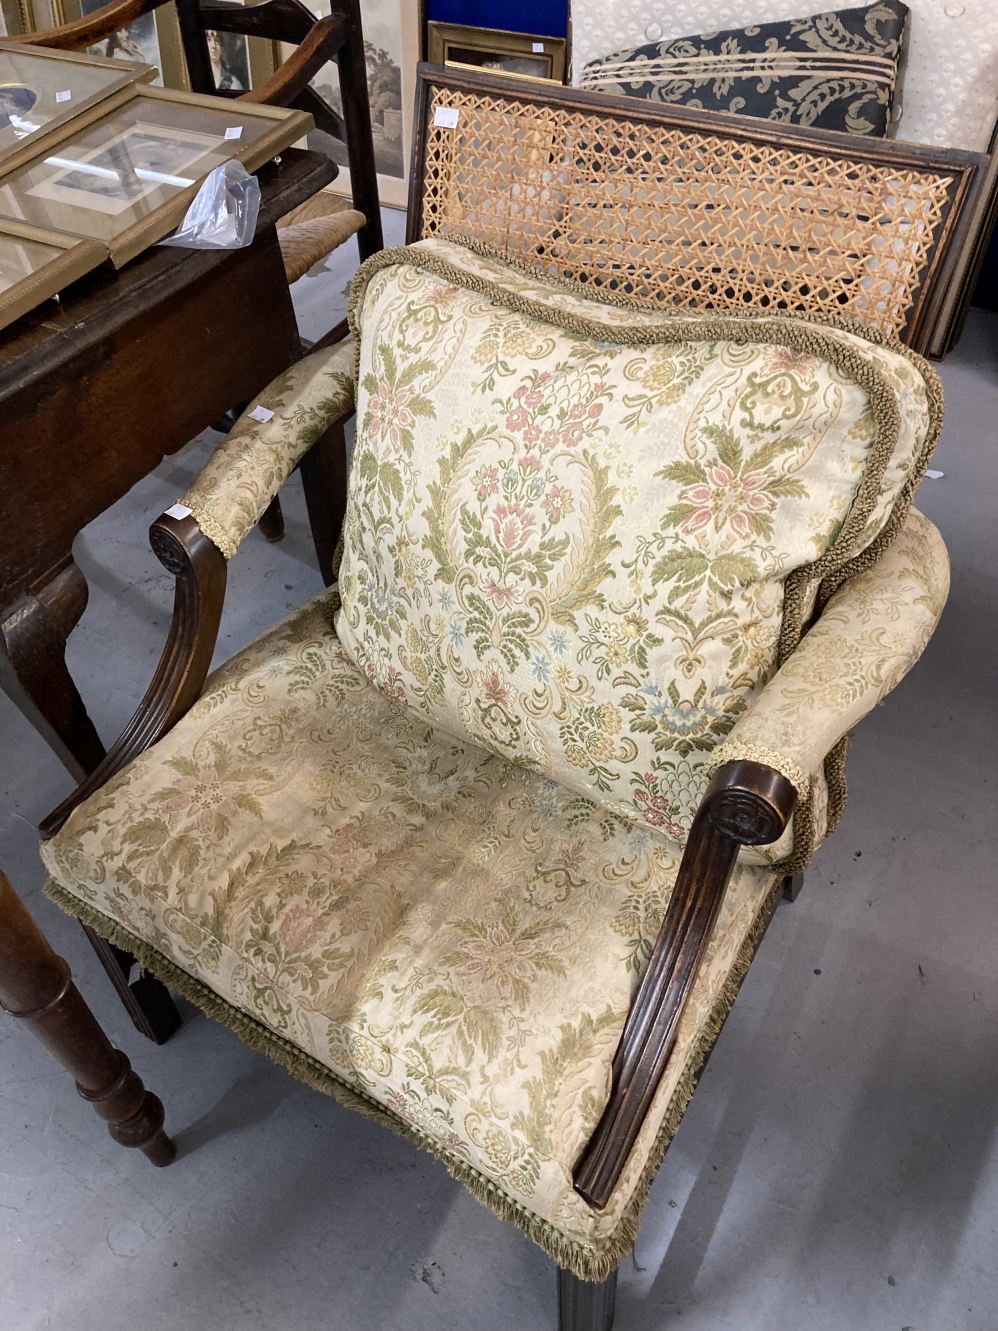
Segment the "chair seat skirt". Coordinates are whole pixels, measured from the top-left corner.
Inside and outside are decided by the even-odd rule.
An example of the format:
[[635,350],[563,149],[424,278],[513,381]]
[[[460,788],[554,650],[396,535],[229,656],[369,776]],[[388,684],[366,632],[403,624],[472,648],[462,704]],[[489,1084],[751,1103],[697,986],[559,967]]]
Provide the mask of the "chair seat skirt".
[[612,1057],[678,871],[680,848],[662,835],[535,773],[426,725],[371,682],[346,656],[333,633],[336,593],[329,591],[227,662],[209,681],[203,697],[173,731],[82,805],[43,851],[52,897],[304,1080],[396,1129],[433,1153],[495,1213],[516,1223],[564,1267],[587,1279],[603,1279],[634,1241],[640,1208],[773,906],[775,882],[771,869],[738,864],[667,1071],[619,1184],[605,1209],[596,1212],[573,1190],[572,1168],[598,1120],[609,1091]]

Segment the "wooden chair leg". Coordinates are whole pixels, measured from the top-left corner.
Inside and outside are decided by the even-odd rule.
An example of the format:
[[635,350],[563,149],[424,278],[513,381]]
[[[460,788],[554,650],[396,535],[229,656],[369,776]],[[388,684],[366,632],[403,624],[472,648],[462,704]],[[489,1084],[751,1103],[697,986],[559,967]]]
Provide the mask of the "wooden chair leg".
[[558,1267],[558,1331],[611,1331],[614,1315],[617,1280],[616,1270],[604,1281],[597,1283],[583,1281],[564,1269]]
[[0,872],[0,1006],[7,1014],[21,1019],[74,1077],[78,1092],[108,1124],[110,1135],[122,1146],[139,1148],[155,1166],[166,1166],[175,1158],[176,1147],[163,1130],[164,1112],[160,1100],[147,1090],[123,1053],[114,1049],[73,983],[68,964],[54,952],[4,875]]
[[285,526],[280,498],[275,496],[260,517],[258,525],[261,532],[268,542],[275,543],[283,539],[285,532]]
[[804,877],[803,873],[799,873],[786,876],[783,881],[783,894],[784,900],[791,902],[795,901],[799,895],[802,889],[804,881]]

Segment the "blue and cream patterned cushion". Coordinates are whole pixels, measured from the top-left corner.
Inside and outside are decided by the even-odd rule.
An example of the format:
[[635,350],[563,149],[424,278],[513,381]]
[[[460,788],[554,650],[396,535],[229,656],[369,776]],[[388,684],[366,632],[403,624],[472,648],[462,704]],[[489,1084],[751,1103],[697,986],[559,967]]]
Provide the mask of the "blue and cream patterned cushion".
[[898,0],[879,0],[871,5],[653,43],[612,54],[587,64],[580,79],[581,87],[662,102],[740,113],[770,120],[883,137],[899,115],[901,82],[899,70],[909,8]]

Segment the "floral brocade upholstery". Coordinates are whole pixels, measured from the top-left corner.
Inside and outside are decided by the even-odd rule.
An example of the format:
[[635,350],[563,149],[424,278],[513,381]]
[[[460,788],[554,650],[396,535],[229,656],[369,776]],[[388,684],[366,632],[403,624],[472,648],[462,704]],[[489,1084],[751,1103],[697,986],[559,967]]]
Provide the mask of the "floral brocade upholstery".
[[772,872],[744,865],[736,872],[668,1073],[634,1159],[606,1212],[596,1213],[572,1190],[571,1167],[595,1125],[609,1088],[610,1061],[675,879],[680,848],[642,824],[626,822],[550,780],[440,732],[394,706],[349,660],[333,636],[334,593],[328,593],[224,665],[182,723],[79,810],[42,853],[57,885],[106,933],[143,951],[140,940],[333,1074],[340,1085],[381,1106],[471,1182],[489,1180],[519,1208],[587,1253],[616,1239],[668,1106],[769,894]]
[[[593,1211],[572,1188],[571,1170],[606,1101],[613,1052],[675,880],[680,847],[632,815],[629,820],[545,777],[448,735],[387,699],[348,658],[333,634],[336,593],[326,593],[216,671],[199,702],[174,729],[82,806],[43,851],[53,897],[307,1080],[367,1111],[434,1151],[487,1205],[518,1224],[562,1264],[594,1279],[606,1274],[633,1241],[641,1204],[765,921],[775,885],[772,870],[739,863],[728,889],[672,1057],[619,1184],[604,1212]],[[837,591],[825,614],[742,722],[749,744],[775,750],[788,743],[791,761],[814,762],[797,731],[802,727],[828,747],[914,663],[938,617],[948,584],[945,551],[932,525],[914,511],[885,557]],[[836,657],[848,665],[839,682],[826,663]]]
[[[374,256],[354,283],[353,322],[358,351],[357,436],[344,533],[338,637],[364,673],[392,700],[427,720],[683,839],[702,793],[707,759],[798,640],[821,590],[875,556],[902,519],[938,431],[940,405],[936,377],[917,356],[842,329],[785,318],[675,315],[598,301],[450,242],[435,240]],[[816,774],[788,769],[803,795]]]

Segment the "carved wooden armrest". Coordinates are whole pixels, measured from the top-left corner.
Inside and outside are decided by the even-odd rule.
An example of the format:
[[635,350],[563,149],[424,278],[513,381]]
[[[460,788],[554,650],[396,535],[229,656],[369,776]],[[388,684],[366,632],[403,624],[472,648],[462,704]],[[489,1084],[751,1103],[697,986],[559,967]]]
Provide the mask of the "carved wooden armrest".
[[620,1176],[654,1096],[675,1042],[678,1025],[694,986],[717,915],[741,846],[775,842],[785,830],[796,804],[797,790],[781,773],[759,763],[744,761],[728,763],[715,771],[695,817],[683,855],[673,893],[646,972],[631,1007],[612,1065],[611,1091],[605,1111],[574,1169],[574,1189],[597,1210],[605,1207]]
[[59,50],[76,50],[85,48],[126,27],[140,17],[153,11],[171,0],[113,0],[98,10],[55,28],[5,36],[4,41],[42,46]]
[[354,345],[342,342],[300,360],[259,395],[274,413],[266,421],[252,420],[251,408],[218,447],[182,503],[159,518],[150,529],[150,543],[159,560],[176,578],[174,609],[167,642],[151,684],[133,717],[101,763],[41,825],[42,837],[51,837],[61,828],[74,809],[147,748],[158,741],[183,717],[200,695],[214,651],[224,598],[227,561],[295,466],[326,432],[353,413]]
[[150,543],[158,559],[176,578],[174,609],[167,641],[151,683],[131,720],[100,764],[81,783],[39,826],[43,838],[54,836],[77,806],[102,787],[110,778],[169,731],[198,699],[211,663],[223,606],[227,567],[224,556],[202,531],[192,516],[176,517],[163,514],[150,528]]

